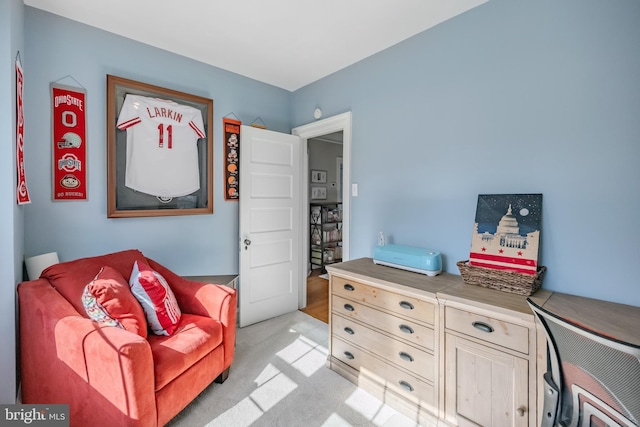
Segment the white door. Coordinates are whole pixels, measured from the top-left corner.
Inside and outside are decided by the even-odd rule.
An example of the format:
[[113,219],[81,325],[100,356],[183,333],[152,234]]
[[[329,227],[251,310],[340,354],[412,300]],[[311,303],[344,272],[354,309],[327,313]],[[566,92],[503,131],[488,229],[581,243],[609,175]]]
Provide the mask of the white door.
[[239,229],[240,245],[239,326],[241,327],[297,310],[301,259],[301,182],[300,151],[301,139],[297,136],[270,131],[243,125],[241,131],[239,197],[240,224]]

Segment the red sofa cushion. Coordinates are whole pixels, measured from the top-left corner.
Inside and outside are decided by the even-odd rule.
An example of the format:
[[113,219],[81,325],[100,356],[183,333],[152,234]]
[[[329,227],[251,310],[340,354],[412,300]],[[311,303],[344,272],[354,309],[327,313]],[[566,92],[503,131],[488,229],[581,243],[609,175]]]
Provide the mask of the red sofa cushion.
[[52,265],[42,272],[41,277],[47,279],[51,284],[66,300],[70,302],[79,313],[87,317],[82,301],[82,294],[86,285],[90,283],[99,272],[103,266],[110,266],[120,273],[125,278],[129,278],[134,262],[138,260],[142,262],[147,262],[144,256],[139,250],[128,250],[99,256],[84,258]]
[[221,323],[210,318],[191,314],[183,313],[177,329],[171,336],[149,335],[147,339],[151,347],[154,362],[155,382],[155,390],[157,391],[179,376],[199,360],[212,351],[222,343],[223,332]]
[[147,339],[147,325],[142,307],[132,293],[126,279],[117,271],[111,267],[105,265],[91,283],[86,286],[82,297],[85,310],[91,319],[97,322],[119,327]]

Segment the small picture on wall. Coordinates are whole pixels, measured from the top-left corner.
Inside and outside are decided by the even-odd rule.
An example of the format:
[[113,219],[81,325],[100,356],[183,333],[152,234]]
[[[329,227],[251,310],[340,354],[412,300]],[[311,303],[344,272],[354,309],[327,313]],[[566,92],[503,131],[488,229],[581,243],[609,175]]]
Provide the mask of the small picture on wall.
[[327,181],[327,171],[319,170],[312,170],[311,173],[311,182],[314,183],[326,183]]
[[326,199],[327,197],[327,191],[326,187],[312,187],[311,190],[311,199],[321,200],[322,199]]

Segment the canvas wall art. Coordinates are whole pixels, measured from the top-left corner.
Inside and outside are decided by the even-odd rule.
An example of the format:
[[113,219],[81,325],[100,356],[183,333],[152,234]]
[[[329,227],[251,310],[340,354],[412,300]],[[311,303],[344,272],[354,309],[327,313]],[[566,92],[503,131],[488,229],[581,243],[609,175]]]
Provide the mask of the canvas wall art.
[[538,265],[540,238],[540,225],[542,214],[542,194],[500,194],[496,195],[479,195],[478,200],[470,254],[469,264],[475,266],[516,272],[528,274],[536,274]]

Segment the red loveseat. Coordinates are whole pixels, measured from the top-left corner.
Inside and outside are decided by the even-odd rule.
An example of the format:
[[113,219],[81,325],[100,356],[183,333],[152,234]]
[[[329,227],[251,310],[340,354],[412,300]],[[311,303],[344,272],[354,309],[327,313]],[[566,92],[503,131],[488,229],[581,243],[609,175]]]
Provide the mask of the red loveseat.
[[[226,380],[234,355],[237,296],[235,290],[222,285],[200,283],[184,279],[136,250],[130,250],[57,264],[45,269],[39,279],[23,282],[18,287],[20,331],[22,402],[29,404],[70,404],[70,426],[162,426],[174,417],[213,381],[220,382]],[[174,294],[182,313],[176,331],[170,336],[155,335],[145,330],[146,338],[121,328],[99,324],[88,317],[82,302],[82,294],[85,287],[104,266],[110,266],[128,280],[135,261],[145,263],[165,278]]]

